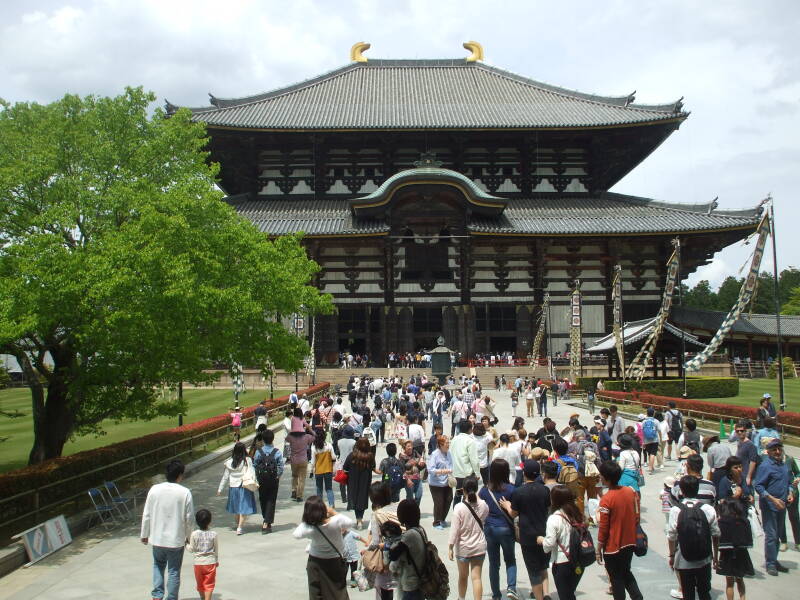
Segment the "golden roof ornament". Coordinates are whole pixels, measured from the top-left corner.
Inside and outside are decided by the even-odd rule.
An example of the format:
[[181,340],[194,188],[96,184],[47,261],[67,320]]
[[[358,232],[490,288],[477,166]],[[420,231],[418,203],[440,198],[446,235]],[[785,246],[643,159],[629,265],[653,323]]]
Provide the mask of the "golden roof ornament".
[[472,54],[466,58],[466,62],[484,61],[484,52],[482,46],[478,42],[472,41],[467,42],[463,43],[463,47],[471,52]]
[[350,54],[350,58],[352,62],[366,62],[369,60],[362,54],[372,46],[368,43],[362,42],[356,42],[351,48]]

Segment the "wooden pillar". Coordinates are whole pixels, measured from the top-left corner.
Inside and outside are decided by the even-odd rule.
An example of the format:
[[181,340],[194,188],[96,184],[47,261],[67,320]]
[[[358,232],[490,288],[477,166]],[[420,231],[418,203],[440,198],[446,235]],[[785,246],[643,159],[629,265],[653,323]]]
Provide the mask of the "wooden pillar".
[[615,351],[611,350],[608,354],[608,377],[610,380],[613,376],[613,371],[614,355]]

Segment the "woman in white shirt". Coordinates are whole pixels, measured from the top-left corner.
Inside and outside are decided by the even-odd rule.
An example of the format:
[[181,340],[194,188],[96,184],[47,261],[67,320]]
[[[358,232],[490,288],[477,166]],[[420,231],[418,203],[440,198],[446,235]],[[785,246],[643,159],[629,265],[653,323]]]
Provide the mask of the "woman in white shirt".
[[618,459],[618,463],[622,471],[622,475],[619,481],[618,485],[631,487],[637,494],[640,490],[638,481],[641,464],[641,458],[638,452],[633,449],[633,440],[630,434],[621,434],[618,441],[621,450]]
[[507,432],[499,436],[499,446],[495,448],[492,456],[493,460],[502,459],[509,463],[509,483],[514,484],[516,480],[516,475],[515,468],[521,460],[521,457],[517,448],[509,446],[510,438]]
[[567,486],[559,484],[552,488],[550,504],[551,514],[548,518],[546,525],[546,535],[537,537],[537,543],[542,546],[545,553],[553,553],[552,573],[558,594],[559,600],[575,600],[575,591],[580,581],[583,571],[577,572],[574,564],[571,564],[566,552],[569,551],[570,541],[573,526],[585,527],[582,512],[576,507],[574,494]]
[[475,441],[475,446],[477,450],[481,478],[484,485],[488,485],[489,477],[489,451],[488,447],[492,440],[491,436],[485,430],[483,423],[476,423],[473,428],[472,436]]
[[236,520],[235,527],[238,535],[242,535],[244,523],[247,515],[256,514],[257,510],[254,493],[243,486],[243,479],[246,472],[253,469],[253,463],[247,455],[247,450],[245,444],[238,441],[233,448],[231,457],[224,462],[224,471],[216,494],[220,496],[227,480],[229,485],[228,498],[226,509],[228,513],[233,514]]
[[668,440],[669,430],[669,425],[662,412],[656,412],[655,417],[658,423],[657,426],[659,440],[658,445],[658,451],[656,457],[656,463],[659,469],[662,469],[664,465],[664,450]]
[[344,545],[342,537],[342,529],[348,529],[354,526],[353,520],[344,515],[337,514],[332,507],[327,507],[320,496],[312,496],[306,499],[302,520],[292,535],[297,539],[307,538],[311,541],[307,550],[309,555],[307,566],[308,587],[310,600],[348,600],[346,581],[348,565],[344,558]]

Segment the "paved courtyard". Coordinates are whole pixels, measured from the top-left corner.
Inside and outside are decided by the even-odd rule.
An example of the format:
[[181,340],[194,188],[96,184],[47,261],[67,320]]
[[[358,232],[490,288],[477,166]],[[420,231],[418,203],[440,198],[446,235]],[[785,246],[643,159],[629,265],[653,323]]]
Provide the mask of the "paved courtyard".
[[[187,478],[184,483],[193,491],[195,508],[208,507],[214,515],[213,526],[220,535],[220,565],[214,600],[243,600],[276,597],[289,600],[307,598],[305,541],[297,541],[290,535],[302,515],[302,505],[289,500],[289,470],[281,482],[274,534],[260,535],[260,514],[250,517],[243,536],[237,536],[231,528],[232,518],[224,512],[226,496],[216,497],[216,491],[222,472],[222,464],[216,463]],[[108,532],[95,528],[58,553],[29,568],[17,570],[0,581],[0,598],[19,600],[71,600],[94,598],[127,600],[149,598],[151,586],[151,551],[139,542],[139,522],[129,522]],[[643,522],[650,539],[650,551],[646,557],[634,560],[634,571],[646,599],[666,599],[677,581],[667,565],[662,513],[658,497],[664,477],[669,474],[666,470],[649,478],[643,492]],[[774,600],[796,597],[800,581],[800,552],[791,550],[780,555],[780,561],[791,569],[790,574],[773,577],[766,576],[763,566],[763,549],[759,539],[751,554],[757,570],[756,578],[747,580],[748,597],[759,600]],[[576,595],[585,598],[606,598],[607,581],[603,567],[595,565],[587,568]],[[432,503],[429,493],[425,491],[422,504],[423,524],[445,559],[449,530],[439,532],[431,527]],[[184,557],[180,599],[196,599],[191,554]],[[498,402],[499,430],[509,429],[512,420],[509,393],[490,393]],[[550,409],[550,415],[562,428],[572,412],[580,413],[583,424],[590,421],[587,411],[560,404]],[[521,554],[517,548],[518,589],[526,598],[530,589]],[[712,582],[714,598],[724,597],[724,578],[714,575]],[[456,598],[456,564],[446,560],[451,573],[451,597]],[[351,589],[350,598],[374,599],[374,591],[362,593]],[[484,566],[484,597],[489,599],[488,562]],[[541,418],[527,419],[527,430],[539,429]],[[312,494],[313,481],[309,479],[305,495]],[[501,587],[506,582],[501,567]],[[551,595],[556,599],[555,588],[551,585]]]

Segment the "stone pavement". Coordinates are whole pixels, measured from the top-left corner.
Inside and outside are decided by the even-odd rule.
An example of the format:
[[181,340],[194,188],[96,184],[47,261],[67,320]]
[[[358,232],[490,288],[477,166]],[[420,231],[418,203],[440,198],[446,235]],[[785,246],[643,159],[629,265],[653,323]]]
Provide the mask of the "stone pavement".
[[[217,462],[184,481],[193,491],[195,508],[208,507],[214,515],[213,526],[220,535],[220,565],[214,600],[245,600],[274,597],[290,600],[307,598],[305,541],[295,540],[290,534],[300,520],[303,505],[290,501],[288,469],[282,480],[273,534],[264,536],[260,535],[260,515],[250,517],[243,536],[236,536],[231,527],[233,519],[224,512],[226,497],[215,495],[222,472],[222,465]],[[29,568],[16,570],[0,581],[0,598],[62,600],[93,598],[128,600],[150,598],[152,553],[139,542],[139,523],[129,523],[108,532],[95,528],[61,551]],[[643,492],[643,522],[650,539],[650,550],[645,558],[634,558],[634,572],[646,599],[666,599],[677,581],[667,565],[667,553],[659,497],[666,470],[649,477]],[[748,597],[760,600],[776,600],[797,596],[790,590],[800,586],[800,551],[781,552],[780,561],[791,569],[790,574],[768,577],[763,570],[763,548],[760,540],[750,554],[757,571],[756,579],[746,580]],[[606,598],[607,581],[603,567],[593,565],[585,572],[577,593],[579,598]],[[445,559],[449,530],[438,531],[431,528],[432,502],[427,490],[422,501],[423,525]],[[180,599],[196,599],[191,554],[184,556]],[[498,402],[499,430],[509,429],[512,420],[509,393],[489,391]],[[550,416],[556,420],[560,428],[566,425],[570,413],[577,412],[585,424],[590,421],[588,411],[560,404],[550,408]],[[522,597],[528,597],[529,581],[521,555],[517,549],[518,587]],[[714,598],[724,597],[724,578],[714,575],[712,583]],[[451,597],[456,598],[457,570],[454,563],[444,560],[451,572]],[[350,598],[364,600],[374,598],[374,591],[362,593],[350,589]],[[486,561],[483,575],[485,599],[491,597],[488,582],[488,565]],[[527,419],[528,430],[539,429],[541,418]],[[314,493],[312,480],[307,480],[306,495]],[[501,566],[501,587],[505,584],[504,570]],[[551,596],[557,597],[551,584]]]

